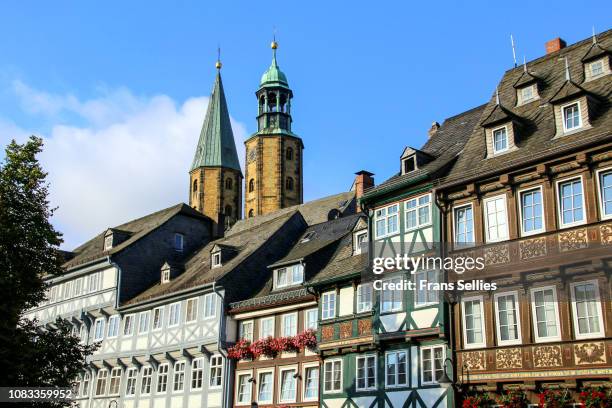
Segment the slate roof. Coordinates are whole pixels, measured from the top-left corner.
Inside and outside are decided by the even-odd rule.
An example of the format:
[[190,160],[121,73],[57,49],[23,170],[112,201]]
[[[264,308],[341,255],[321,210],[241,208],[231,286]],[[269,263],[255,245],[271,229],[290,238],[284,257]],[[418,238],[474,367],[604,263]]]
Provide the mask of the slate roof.
[[379,195],[399,187],[425,179],[432,178],[454,160],[462,149],[480,119],[486,105],[482,105],[455,116],[446,119],[434,135],[430,137],[420,150],[435,158],[413,172],[402,175],[398,173],[389,179],[379,185],[367,190],[362,200],[368,201]]
[[353,255],[352,235],[346,235],[339,244],[337,249],[331,260],[327,264],[315,277],[308,282],[309,285],[315,286],[335,281],[342,278],[346,278],[360,274],[368,268],[368,252],[362,252],[361,254]]
[[[592,39],[590,38],[527,63],[528,70],[540,79],[539,94],[541,99],[516,107],[516,90],[513,86],[523,74],[523,66],[506,71],[498,86],[500,100],[502,105],[512,107],[512,112],[524,122],[524,126],[519,130],[517,141],[517,149],[506,154],[487,158],[486,140],[483,128],[479,126],[474,129],[460,156],[447,177],[441,183],[442,187],[459,184],[507,171],[514,167],[527,165],[551,156],[585,146],[610,140],[612,136],[612,117],[609,113],[612,91],[611,74],[585,83],[582,59],[592,49]],[[590,121],[592,127],[575,133],[555,138],[557,132],[555,124],[553,103],[584,91],[599,101]],[[607,49],[612,49],[612,29],[600,34],[597,41],[600,46]],[[484,111],[483,117],[488,116],[496,107],[494,92]],[[565,71],[565,56],[569,64],[571,82],[567,81]]]
[[182,203],[173,206],[111,228],[114,231],[120,231],[129,236],[119,244],[114,246],[108,251],[104,251],[104,237],[108,229],[98,235],[70,252],[70,258],[62,265],[66,270],[119,252],[162,225],[176,215],[180,214],[192,217],[207,219],[208,218],[187,205]]
[[192,165],[191,170],[201,167],[216,167],[220,166],[241,171],[237,153],[222,82],[220,73],[217,72],[215,83],[209,101],[206,114]]

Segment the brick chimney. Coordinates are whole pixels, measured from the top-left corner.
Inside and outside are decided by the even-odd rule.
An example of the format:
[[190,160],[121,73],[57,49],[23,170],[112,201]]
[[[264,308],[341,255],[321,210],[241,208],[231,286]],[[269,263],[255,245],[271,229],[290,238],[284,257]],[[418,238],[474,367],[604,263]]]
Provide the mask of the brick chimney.
[[558,37],[554,39],[549,41],[545,43],[546,50],[546,54],[548,54],[553,53],[562,49],[566,47],[566,42],[562,39]]
[[[374,178],[372,177],[374,174],[364,170],[362,170],[358,172],[357,171],[355,179],[354,184],[355,197],[357,201],[363,196],[365,190],[374,186]],[[360,212],[361,210],[358,204],[357,207],[357,211]]]
[[434,135],[435,135],[439,128],[440,128],[440,124],[436,121],[435,120],[432,124],[431,128],[428,130],[428,134],[430,138]]

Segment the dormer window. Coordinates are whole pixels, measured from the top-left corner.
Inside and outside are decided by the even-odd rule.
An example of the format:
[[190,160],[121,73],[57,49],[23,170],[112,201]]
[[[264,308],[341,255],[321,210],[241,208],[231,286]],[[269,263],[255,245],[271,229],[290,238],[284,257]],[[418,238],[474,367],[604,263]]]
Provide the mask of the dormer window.
[[275,277],[274,282],[274,289],[279,289],[283,288],[297,285],[302,284],[304,279],[303,266],[302,264],[296,264],[294,265],[277,269],[274,272]]
[[162,284],[167,283],[170,281],[170,268],[166,268],[161,270],[161,282]]
[[521,104],[523,104],[529,102],[534,99],[534,85],[530,85],[520,89],[521,100]]
[[493,130],[493,153],[498,154],[504,152],[508,150],[508,140],[507,127],[503,125],[503,127]]
[[183,250],[184,241],[184,237],[182,234],[178,233],[176,233],[174,237],[174,249],[179,252],[182,252]]
[[411,156],[409,157],[404,159],[402,164],[403,168],[403,174],[406,174],[411,172],[415,170],[416,168],[415,156]]
[[314,237],[315,233],[314,231],[309,231],[311,232],[307,232],[301,240],[300,243],[304,243],[309,241]]
[[104,250],[107,251],[113,248],[113,236],[111,232],[110,234],[105,237],[104,242]]
[[590,72],[590,77],[593,78],[603,75],[604,71],[604,65],[603,60],[598,60],[588,64],[588,68]]
[[580,106],[580,102],[575,102],[568,105],[562,107],[563,123],[563,128],[565,132],[566,132],[578,129],[582,127],[581,115]]
[[367,252],[368,248],[367,244],[368,242],[368,234],[367,230],[355,231],[353,238],[354,246],[354,256],[362,253]]
[[212,253],[211,260],[211,267],[214,268],[222,266],[222,262],[221,251],[217,251],[217,252]]

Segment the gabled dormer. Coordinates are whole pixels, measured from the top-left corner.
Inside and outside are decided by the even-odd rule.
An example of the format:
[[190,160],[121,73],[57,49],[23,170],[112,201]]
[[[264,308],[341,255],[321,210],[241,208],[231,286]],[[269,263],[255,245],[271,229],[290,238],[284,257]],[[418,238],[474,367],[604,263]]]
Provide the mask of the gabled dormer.
[[612,72],[610,66],[610,56],[611,52],[599,44],[594,37],[592,45],[581,60],[583,64],[585,82],[598,79],[610,74]]
[[166,261],[161,268],[161,276],[160,280],[161,284],[165,284],[170,282],[173,279],[180,275],[182,268],[180,265],[171,263]]
[[216,243],[211,250],[211,268],[215,268],[220,267],[231,259],[236,255],[238,251],[235,247],[228,245]]
[[422,151],[406,146],[400,158],[401,166],[401,175],[408,174],[418,169],[435,158]]
[[517,81],[513,85],[516,91],[516,105],[520,106],[540,99],[539,91],[540,91],[539,87],[541,83],[540,79],[530,72],[529,72],[525,64],[523,72]]
[[127,231],[123,231],[118,229],[113,228],[109,228],[105,233],[103,243],[104,251],[108,251],[125,241],[131,236],[131,233]]
[[355,225],[352,232],[353,242],[353,255],[357,255],[368,252],[368,234],[367,223],[364,218],[360,218],[358,222]]
[[501,104],[497,103],[489,115],[481,122],[481,126],[484,128],[485,132],[487,152],[487,159],[516,150],[521,126],[521,121],[519,117],[509,110],[503,107]]

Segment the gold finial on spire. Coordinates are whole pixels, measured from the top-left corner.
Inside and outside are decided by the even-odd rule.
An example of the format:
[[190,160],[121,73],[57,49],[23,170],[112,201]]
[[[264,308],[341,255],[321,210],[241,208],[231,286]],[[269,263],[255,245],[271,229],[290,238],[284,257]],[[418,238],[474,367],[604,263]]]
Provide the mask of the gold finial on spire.
[[272,41],[271,46],[272,49],[276,50],[278,47],[278,43],[276,41]]
[[278,47],[278,43],[276,41],[276,28],[274,25],[273,30],[273,40],[271,44],[271,48],[274,50],[276,50]]
[[218,47],[218,57],[215,66],[217,70],[220,70],[222,68],[222,64],[220,59],[220,55],[221,51],[220,52],[220,47]]

